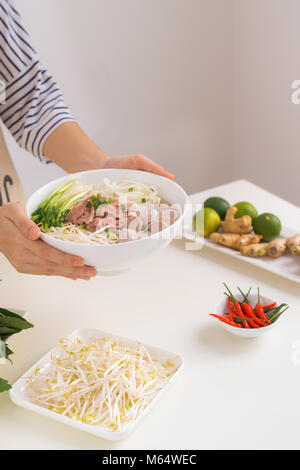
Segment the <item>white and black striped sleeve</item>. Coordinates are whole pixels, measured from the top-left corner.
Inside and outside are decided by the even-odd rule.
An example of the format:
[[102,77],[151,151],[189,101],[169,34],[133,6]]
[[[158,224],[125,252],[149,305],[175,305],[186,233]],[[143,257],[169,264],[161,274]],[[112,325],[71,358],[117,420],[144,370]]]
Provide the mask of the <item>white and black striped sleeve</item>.
[[0,106],[0,117],[3,122],[20,146],[30,152],[44,162],[49,161],[43,155],[42,151],[45,140],[58,126],[67,121],[75,121],[64,101],[63,96],[55,80],[42,66],[34,49],[31,44],[29,36],[22,23],[22,19],[15,7],[12,0],[0,0],[0,80],[5,84],[5,101]]

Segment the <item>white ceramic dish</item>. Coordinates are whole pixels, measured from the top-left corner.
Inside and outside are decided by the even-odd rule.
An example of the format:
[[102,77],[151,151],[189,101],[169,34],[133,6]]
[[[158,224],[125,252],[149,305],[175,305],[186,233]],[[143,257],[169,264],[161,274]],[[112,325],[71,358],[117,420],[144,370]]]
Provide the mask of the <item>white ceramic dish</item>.
[[[281,315],[278,320],[272,324],[258,329],[247,329],[235,327],[224,323],[217,319],[215,319],[219,324],[222,327],[227,331],[232,334],[244,338],[254,338],[265,334],[278,325],[282,318]],[[224,297],[216,304],[214,313],[218,315],[222,315],[227,312],[227,298],[224,294]],[[268,305],[274,302],[274,300],[270,298],[265,296],[261,296],[262,305]],[[253,307],[257,302],[257,294],[249,294],[248,299]],[[238,300],[242,300],[242,296],[237,294],[233,293]]]
[[[182,213],[175,223],[162,231],[142,239],[116,244],[95,246],[69,242],[55,239],[47,234],[42,235],[42,240],[55,248],[68,253],[80,256],[84,259],[86,264],[96,267],[100,275],[116,275],[127,271],[143,259],[158,249],[168,245],[181,228],[188,200],[187,194],[178,184],[166,178],[147,172],[133,170],[115,169],[105,169],[103,170],[95,170],[78,173],[73,176],[79,176],[82,184],[101,184],[105,178],[115,181],[124,178],[140,182],[156,188],[161,198],[171,204],[176,203],[181,206]],[[26,206],[29,217],[37,209],[39,205],[66,177],[63,177],[47,184],[35,192],[29,199]]]
[[[145,345],[153,358],[164,362],[169,358],[178,367],[177,371],[171,376],[167,384],[159,393],[156,397],[137,419],[128,425],[121,431],[116,432],[110,431],[100,425],[92,426],[70,418],[63,416],[33,403],[30,399],[27,392],[26,377],[33,373],[36,367],[43,368],[49,361],[51,350],[35,364],[19,379],[15,383],[10,391],[10,399],[17,405],[73,427],[105,439],[115,441],[123,439],[131,433],[144,417],[153,407],[160,397],[167,389],[177,376],[183,367],[183,359],[181,356],[150,345]],[[93,338],[108,336],[108,332],[101,331],[94,329],[78,329],[71,333],[68,337],[78,337],[84,341]],[[114,335],[111,337],[117,341],[121,341],[130,347],[136,346],[136,341]]]
[[[243,256],[240,252],[217,244],[206,238],[204,239],[197,234],[193,228],[191,213],[186,215],[184,223],[184,236],[187,240],[196,242],[201,246],[206,246],[218,252],[223,253],[247,263],[251,264],[276,274],[300,284],[300,260],[298,256],[294,256],[288,253],[276,259],[267,256],[260,258],[254,258]],[[281,237],[290,237],[300,232],[300,228],[298,232],[287,227],[283,227],[281,233]]]

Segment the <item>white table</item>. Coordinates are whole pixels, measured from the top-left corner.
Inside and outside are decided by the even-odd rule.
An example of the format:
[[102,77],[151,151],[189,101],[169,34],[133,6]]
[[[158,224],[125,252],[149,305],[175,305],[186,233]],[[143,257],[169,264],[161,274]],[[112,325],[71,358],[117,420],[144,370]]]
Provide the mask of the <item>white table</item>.
[[[299,285],[207,248],[200,251],[185,251],[184,240],[176,240],[166,249],[154,255],[128,274],[114,278],[97,278],[90,282],[20,275],[2,257],[0,263],[0,296],[2,305],[28,309],[35,328],[14,337],[11,344],[15,353],[13,366],[2,366],[0,375],[13,381],[21,375],[62,337],[78,327],[94,327],[141,340],[182,354],[185,360],[185,367],[182,375],[132,435],[124,441],[112,443],[94,437],[22,409],[11,403],[8,394],[0,394],[0,449],[132,449],[299,448],[300,390],[300,365],[293,363],[293,343],[300,340],[300,314]],[[223,292],[222,281],[245,288],[260,285],[262,292],[289,303],[291,307],[280,326],[262,338],[246,341],[228,334],[208,315]],[[239,200],[250,200],[262,211],[271,211],[279,215],[285,225],[299,228],[300,209],[243,180],[193,195],[192,202],[200,202],[210,195],[219,194],[234,203]]]

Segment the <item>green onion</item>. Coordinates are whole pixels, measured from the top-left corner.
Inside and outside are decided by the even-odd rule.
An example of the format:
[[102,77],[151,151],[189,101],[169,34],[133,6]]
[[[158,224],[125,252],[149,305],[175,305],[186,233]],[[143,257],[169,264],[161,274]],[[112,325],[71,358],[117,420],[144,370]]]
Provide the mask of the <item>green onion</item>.
[[87,191],[75,192],[72,191],[72,186],[75,180],[68,180],[59,185],[40,205],[37,210],[32,213],[31,219],[45,231],[48,231],[50,227],[60,226],[64,223],[67,216],[70,211],[75,204],[84,197],[86,196]]

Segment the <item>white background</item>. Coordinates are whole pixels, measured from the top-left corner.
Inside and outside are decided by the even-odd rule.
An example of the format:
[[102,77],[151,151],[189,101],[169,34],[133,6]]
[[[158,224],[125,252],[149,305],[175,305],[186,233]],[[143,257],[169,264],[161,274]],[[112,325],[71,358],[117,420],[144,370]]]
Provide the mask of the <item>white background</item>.
[[[65,95],[66,101],[82,126],[103,150],[112,155],[136,152],[143,153],[160,162],[177,175],[177,179],[190,193],[238,178],[247,178],[289,200],[299,204],[298,186],[300,166],[300,107],[291,103],[291,82],[300,78],[300,30],[298,24],[300,5],[299,0],[114,0],[109,2],[104,0],[15,0],[41,59],[57,79]],[[9,147],[28,193],[61,172],[54,166],[43,166],[18,149],[9,138]]]

